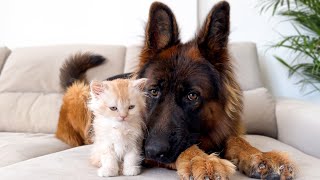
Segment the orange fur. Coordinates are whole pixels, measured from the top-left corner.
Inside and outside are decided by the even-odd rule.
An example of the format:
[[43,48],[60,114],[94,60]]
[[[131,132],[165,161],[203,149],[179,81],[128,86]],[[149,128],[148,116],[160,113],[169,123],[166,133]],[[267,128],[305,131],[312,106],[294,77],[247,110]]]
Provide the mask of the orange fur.
[[230,162],[226,160],[220,158],[215,154],[208,155],[200,149],[197,145],[194,145],[181,153],[176,162],[177,172],[181,179],[188,179],[192,176],[196,179],[204,179],[206,176],[210,179],[228,179],[230,175],[232,175],[235,171],[235,166]]
[[296,167],[292,161],[286,153],[275,151],[266,152],[262,152],[256,148],[252,146],[246,141],[240,137],[230,137],[227,142],[225,156],[225,158],[229,160],[235,164],[241,172],[245,174],[250,177],[260,178],[265,179],[268,175],[273,174],[279,175],[282,179],[291,178],[295,177]]
[[90,95],[89,86],[86,84],[81,82],[77,82],[70,86],[67,90],[64,96],[59,118],[58,125],[56,133],[56,137],[62,140],[68,144],[74,147],[86,144],[91,144],[90,132],[91,122],[91,113],[87,107],[87,101]]

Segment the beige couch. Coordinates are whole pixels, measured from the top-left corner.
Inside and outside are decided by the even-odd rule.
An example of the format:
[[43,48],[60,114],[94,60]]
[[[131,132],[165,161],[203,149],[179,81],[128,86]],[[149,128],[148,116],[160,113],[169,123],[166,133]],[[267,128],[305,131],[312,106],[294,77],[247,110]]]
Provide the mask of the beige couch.
[[[59,69],[65,58],[71,54],[80,51],[89,51],[103,55],[109,60],[103,65],[88,71],[87,75],[89,79],[103,79],[116,74],[132,71],[137,63],[139,47],[131,47],[99,45],[61,45],[58,46],[18,48],[13,50],[4,47],[0,48],[0,158],[0,179],[101,179],[96,174],[96,169],[89,164],[88,157],[90,146],[72,148],[55,138],[53,134],[56,128],[59,112],[63,94],[59,85]],[[244,99],[245,105],[243,117],[249,135],[246,136],[247,140],[257,147],[265,151],[276,149],[289,152],[300,168],[298,179],[320,179],[320,134],[319,130],[320,124],[320,106],[294,100],[274,100],[261,81],[256,48],[254,43],[233,43],[230,47],[239,81],[244,92]],[[164,169],[154,168],[152,169],[144,169],[140,176],[132,177],[117,177],[121,179],[177,179],[176,172]],[[243,175],[237,172],[231,179],[247,179]]]

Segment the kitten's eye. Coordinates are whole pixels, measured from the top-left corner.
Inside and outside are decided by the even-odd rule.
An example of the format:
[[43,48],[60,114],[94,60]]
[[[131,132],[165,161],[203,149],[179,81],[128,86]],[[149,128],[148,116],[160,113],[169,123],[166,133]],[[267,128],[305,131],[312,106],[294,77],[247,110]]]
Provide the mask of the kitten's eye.
[[117,107],[110,107],[111,112],[112,111],[116,111],[117,109]]
[[153,97],[157,97],[159,95],[159,91],[156,89],[152,89],[151,88],[150,93]]
[[135,106],[136,105],[131,105],[130,104],[129,109],[133,109]]
[[189,93],[188,95],[188,99],[191,101],[197,100],[198,99],[198,95],[197,94],[192,92],[193,93]]

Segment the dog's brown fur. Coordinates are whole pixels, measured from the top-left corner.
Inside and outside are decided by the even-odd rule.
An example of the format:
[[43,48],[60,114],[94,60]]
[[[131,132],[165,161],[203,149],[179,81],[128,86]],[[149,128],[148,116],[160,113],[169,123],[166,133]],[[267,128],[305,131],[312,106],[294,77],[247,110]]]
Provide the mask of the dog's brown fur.
[[[193,146],[188,149],[188,150],[181,153],[179,157],[181,160],[176,163],[177,169],[179,171],[177,171],[181,179],[188,179],[192,176],[196,179],[205,179],[205,177],[207,177],[211,179],[226,179],[232,174],[235,172],[235,166],[230,162],[226,160],[222,159],[220,159],[217,155],[213,153],[209,155],[203,152],[198,146],[194,145]],[[192,164],[190,167],[190,162],[192,162]]]
[[[268,177],[273,173],[286,178],[292,177],[286,172],[292,170],[291,162],[284,154],[277,152],[271,152],[263,153],[253,147],[243,139],[239,137],[244,133],[241,121],[242,105],[242,92],[235,78],[227,47],[229,31],[229,6],[227,2],[223,1],[214,6],[206,19],[204,24],[196,38],[187,43],[181,43],[179,37],[179,30],[173,14],[167,6],[161,3],[153,3],[150,9],[149,20],[146,29],[144,46],[141,52],[139,66],[135,74],[138,78],[142,77],[150,79],[150,85],[159,83],[160,79],[169,86],[174,88],[166,90],[168,96],[161,97],[162,104],[149,104],[157,111],[147,113],[147,125],[149,133],[146,138],[145,147],[147,163],[161,167],[176,168],[180,177],[187,180],[191,176],[197,179],[207,178],[212,179],[228,179],[236,169],[229,161],[221,159],[216,155],[204,153],[224,149],[226,158],[235,163],[241,171],[252,177],[252,169],[262,168],[261,162],[269,162],[273,169],[277,169],[284,164],[286,168],[281,171],[258,171],[259,177]],[[89,91],[86,83],[73,83],[61,83],[69,87],[65,95],[63,105],[61,109],[57,133],[57,137],[71,145],[76,146],[89,143],[88,138],[88,132],[91,122],[91,115],[86,106]],[[172,94],[184,84],[190,81],[199,84],[194,85],[201,96],[202,104],[194,104],[190,112],[186,112],[175,100],[179,94]],[[154,157],[146,147],[159,142],[164,142],[155,148],[166,146],[170,142],[171,147],[165,148],[168,152]],[[181,120],[191,118],[182,113],[195,113],[194,108],[198,114],[193,125],[200,128],[195,130]],[[182,136],[171,135],[173,131],[182,129],[177,124],[191,129],[182,130]],[[81,79],[85,70],[94,66],[81,66],[82,73],[74,73]],[[183,118],[177,118],[172,115],[178,111]],[[198,140],[193,142],[189,135]],[[197,132],[200,136],[193,136]],[[178,143],[171,143],[178,140]],[[178,144],[177,148],[172,147]],[[163,159],[164,155],[169,156]],[[64,81],[69,82],[66,78]],[[175,164],[171,163],[176,160]],[[153,89],[147,86],[146,88]]]

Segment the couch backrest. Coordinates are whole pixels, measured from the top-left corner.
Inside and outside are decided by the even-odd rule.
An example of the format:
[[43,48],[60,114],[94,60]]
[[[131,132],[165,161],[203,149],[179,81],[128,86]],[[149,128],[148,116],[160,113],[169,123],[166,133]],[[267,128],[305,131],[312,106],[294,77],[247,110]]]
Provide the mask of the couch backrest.
[[10,49],[9,49],[6,47],[0,47],[0,75],[2,70],[2,69],[5,62],[7,58],[11,52]]
[[[89,80],[96,79],[104,79],[111,76],[125,72],[132,72],[138,63],[140,48],[136,47],[111,46],[103,45],[61,45],[59,46],[37,47],[20,48],[14,49],[8,58],[3,68],[0,78],[0,131],[40,132],[51,133],[55,131],[63,95],[59,83],[59,69],[66,58],[70,55],[80,51],[88,51],[100,54],[108,59],[107,63],[92,69],[87,72],[87,76]],[[256,47],[254,43],[232,43],[229,48],[234,61],[237,77],[240,84],[245,93],[244,121],[246,125],[248,133],[261,134],[276,137],[276,124],[274,114],[274,105],[271,97],[263,86],[260,75]]]

